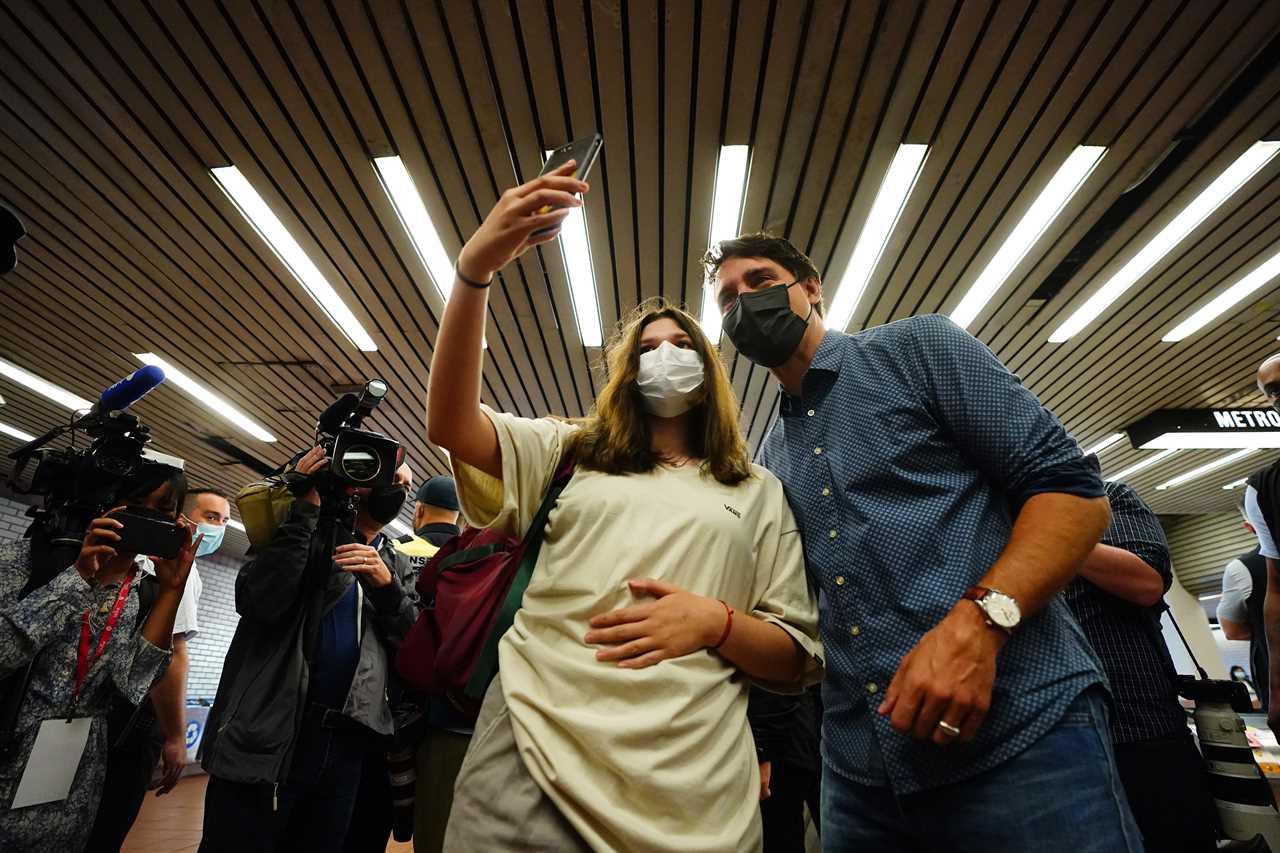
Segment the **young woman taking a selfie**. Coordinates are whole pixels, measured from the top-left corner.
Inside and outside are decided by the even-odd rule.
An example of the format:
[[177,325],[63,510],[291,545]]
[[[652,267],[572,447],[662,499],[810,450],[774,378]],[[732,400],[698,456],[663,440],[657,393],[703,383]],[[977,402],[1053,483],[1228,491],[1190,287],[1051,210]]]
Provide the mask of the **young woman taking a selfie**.
[[589,416],[579,422],[501,414],[481,405],[482,342],[488,294],[497,272],[534,244],[555,239],[561,222],[588,187],[572,177],[572,163],[505,193],[463,250],[433,359],[428,406],[428,437],[451,453],[461,503],[470,523],[523,535],[566,454],[574,460],[574,475],[552,511],[533,577],[513,626],[499,645],[499,675],[487,693],[456,789],[445,850],[534,850],[718,851],[756,849],[760,845],[759,774],[745,715],[750,681],[794,692],[822,675],[816,603],[805,576],[800,537],[778,480],[750,462],[731,385],[715,348],[689,314],[664,302],[644,305],[623,325],[608,349],[609,377]]

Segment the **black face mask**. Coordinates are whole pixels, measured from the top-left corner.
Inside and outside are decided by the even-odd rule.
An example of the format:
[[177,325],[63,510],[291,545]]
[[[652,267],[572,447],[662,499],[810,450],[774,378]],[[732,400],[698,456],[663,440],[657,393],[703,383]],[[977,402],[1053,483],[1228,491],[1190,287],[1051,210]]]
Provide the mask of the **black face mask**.
[[788,290],[798,282],[785,285],[778,285],[759,291],[739,295],[733,307],[724,318],[722,328],[740,353],[753,362],[767,368],[774,368],[786,362],[799,346],[806,332],[814,308],[811,304],[808,317],[801,318],[791,309]]
[[406,490],[400,486],[392,485],[374,489],[364,498],[363,508],[369,517],[380,524],[385,525],[397,517],[407,497]]

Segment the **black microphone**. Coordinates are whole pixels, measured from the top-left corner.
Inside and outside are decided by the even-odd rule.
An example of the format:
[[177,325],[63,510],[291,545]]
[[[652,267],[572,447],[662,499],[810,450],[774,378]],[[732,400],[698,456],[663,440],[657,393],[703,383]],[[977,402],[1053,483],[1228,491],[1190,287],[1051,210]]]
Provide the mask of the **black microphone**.
[[136,371],[128,377],[112,385],[104,391],[91,411],[95,414],[105,413],[127,409],[164,381],[165,377],[163,370],[157,365],[146,365]]
[[355,412],[359,404],[359,398],[354,394],[348,393],[343,395],[320,414],[317,424],[318,430],[322,433],[332,435],[341,430],[346,422]]

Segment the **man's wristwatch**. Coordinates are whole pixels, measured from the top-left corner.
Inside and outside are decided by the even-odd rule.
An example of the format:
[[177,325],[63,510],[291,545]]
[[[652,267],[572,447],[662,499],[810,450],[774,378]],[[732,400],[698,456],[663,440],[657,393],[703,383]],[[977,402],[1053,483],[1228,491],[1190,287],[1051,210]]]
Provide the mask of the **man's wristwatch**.
[[1014,598],[997,590],[981,586],[975,586],[968,589],[962,597],[975,603],[980,609],[988,625],[1001,630],[1010,635],[1021,622],[1021,614],[1020,607]]

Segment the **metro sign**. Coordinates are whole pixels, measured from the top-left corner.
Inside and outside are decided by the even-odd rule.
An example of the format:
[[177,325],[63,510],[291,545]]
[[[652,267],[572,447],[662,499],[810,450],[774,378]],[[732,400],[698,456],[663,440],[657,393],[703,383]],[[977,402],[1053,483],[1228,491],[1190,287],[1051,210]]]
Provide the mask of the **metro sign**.
[[1280,448],[1280,412],[1270,409],[1168,409],[1154,412],[1124,430],[1135,448],[1144,449],[1217,449]]

